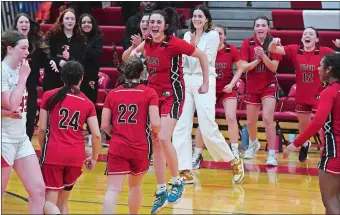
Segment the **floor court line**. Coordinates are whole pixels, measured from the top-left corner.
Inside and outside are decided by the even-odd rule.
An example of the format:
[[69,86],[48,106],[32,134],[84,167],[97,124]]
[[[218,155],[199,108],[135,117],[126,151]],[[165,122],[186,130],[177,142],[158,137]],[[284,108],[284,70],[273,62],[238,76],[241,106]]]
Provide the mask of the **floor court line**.
[[[233,213],[222,211],[216,211],[210,210],[196,209],[178,208],[176,208],[176,210],[191,211],[212,213],[216,213],[233,214],[241,214],[241,213],[237,213]],[[91,201],[75,200],[69,200],[69,202],[81,203],[88,204],[103,204],[100,202]],[[28,202],[28,199],[20,195],[14,193],[12,192],[6,191],[4,192],[10,195],[20,199],[26,202]],[[124,206],[128,207],[128,204],[117,204],[117,206]],[[152,208],[152,206],[149,206],[143,205],[140,207],[148,208]],[[164,207],[170,209],[172,208],[170,207]],[[249,215],[251,214],[247,214],[243,213],[242,214]],[[170,206],[170,203],[169,204]]]

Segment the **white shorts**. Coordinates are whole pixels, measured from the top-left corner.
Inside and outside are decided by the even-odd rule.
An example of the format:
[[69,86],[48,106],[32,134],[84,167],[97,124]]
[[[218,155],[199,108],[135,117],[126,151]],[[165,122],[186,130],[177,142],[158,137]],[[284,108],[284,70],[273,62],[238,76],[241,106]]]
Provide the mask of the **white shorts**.
[[17,143],[6,143],[2,142],[2,149],[1,154],[4,160],[6,161],[8,165],[12,166],[14,165],[14,161],[31,155],[35,155],[36,154],[32,144],[27,136],[26,139],[24,141]]

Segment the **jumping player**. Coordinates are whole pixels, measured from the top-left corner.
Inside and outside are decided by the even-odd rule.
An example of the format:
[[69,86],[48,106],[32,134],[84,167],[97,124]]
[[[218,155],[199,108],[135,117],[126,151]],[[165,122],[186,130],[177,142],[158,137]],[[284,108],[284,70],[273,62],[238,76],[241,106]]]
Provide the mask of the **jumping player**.
[[1,48],[2,62],[1,67],[2,79],[1,102],[2,113],[14,113],[14,120],[11,115],[2,116],[2,127],[1,132],[2,136],[1,145],[2,146],[1,155],[2,187],[2,195],[6,189],[12,169],[13,168],[22,182],[29,196],[29,212],[32,214],[41,214],[45,213],[52,214],[60,213],[56,206],[45,201],[45,186],[35,151],[26,133],[27,97],[26,82],[31,70],[26,59],[29,54],[29,43],[27,37],[21,32],[11,30],[4,33],[1,39]]
[[142,192],[141,187],[144,174],[148,171],[152,154],[152,148],[151,129],[154,136],[157,136],[160,130],[160,121],[158,105],[159,101],[156,92],[151,88],[140,83],[141,77],[143,70],[143,64],[139,58],[131,55],[122,67],[122,72],[125,78],[125,83],[110,92],[105,101],[102,116],[102,128],[107,134],[111,136],[110,145],[108,151],[108,160],[107,164],[108,176],[108,184],[103,203],[103,214],[111,214],[115,212],[117,200],[122,189],[127,175],[128,175],[129,194],[128,205],[130,214],[138,214],[142,201]]
[[288,147],[284,151],[284,158],[287,158],[292,151],[294,151],[301,146],[322,128],[324,132],[324,143],[323,150],[321,153],[321,159],[318,165],[319,171],[319,184],[323,203],[326,209],[326,214],[340,214],[340,132],[340,53],[330,53],[323,57],[318,68],[319,74],[321,81],[328,83],[330,85],[320,93],[320,102],[315,115],[311,122],[306,127]]
[[[203,73],[203,82],[197,91],[200,93],[207,93],[209,85],[208,68],[208,61],[205,53],[194,46],[179,38],[173,36],[179,25],[178,13],[172,8],[167,8],[155,11],[150,15],[149,26],[150,36],[131,52],[131,56],[141,52],[145,53],[147,68],[149,74],[148,79],[148,86],[155,89],[160,101],[159,106],[161,118],[161,129],[159,135],[159,142],[154,144],[154,166],[158,185],[157,186],[156,199],[153,207],[151,211],[152,214],[157,213],[169,203],[177,203],[181,200],[184,187],[180,179],[178,165],[177,155],[174,147],[171,142],[172,133],[181,114],[184,100],[184,85],[182,69],[182,54],[199,58],[200,63]],[[169,195],[165,184],[166,176],[166,164],[165,159],[169,168],[173,183]]]
[[[98,157],[101,144],[101,137],[96,113],[94,105],[80,90],[80,85],[84,75],[84,70],[81,64],[76,61],[68,61],[62,68],[60,72],[60,77],[64,83],[63,87],[54,89],[50,91],[45,92],[42,98],[39,119],[39,133],[38,138],[39,144],[42,150],[42,154],[40,159],[42,172],[46,186],[46,199],[57,205],[62,214],[69,214],[68,204],[68,200],[71,191],[78,178],[82,173],[83,161],[89,170],[95,166]],[[84,161],[85,149],[84,145],[83,128],[84,122],[89,126],[92,136],[92,156],[88,158]]]
[[[297,117],[299,121],[299,132],[301,133],[311,120],[313,111],[317,109],[320,94],[323,89],[323,86],[318,73],[318,67],[323,56],[329,53],[336,52],[330,48],[316,45],[319,40],[319,35],[316,29],[309,27],[304,30],[301,39],[302,45],[292,44],[294,45],[281,46],[280,38],[274,38],[269,47],[270,51],[282,55],[286,55],[294,64],[296,71],[296,107]],[[299,157],[299,161],[302,162],[306,161],[308,157],[308,151],[311,145],[311,141],[307,140],[300,149]]]
[[275,153],[276,131],[274,120],[274,112],[276,107],[278,84],[276,77],[276,72],[279,62],[282,58],[281,56],[270,52],[268,47],[272,40],[272,38],[268,32],[269,31],[270,23],[268,18],[264,16],[255,18],[254,27],[255,36],[251,38],[245,39],[241,47],[241,58],[244,62],[243,67],[245,72],[247,72],[246,91],[245,101],[247,104],[247,125],[250,138],[250,143],[244,154],[244,159],[249,159],[254,158],[255,154],[260,148],[260,144],[257,138],[257,128],[258,114],[261,104],[263,107],[262,114],[269,150],[266,164],[276,166],[277,164],[277,159]]

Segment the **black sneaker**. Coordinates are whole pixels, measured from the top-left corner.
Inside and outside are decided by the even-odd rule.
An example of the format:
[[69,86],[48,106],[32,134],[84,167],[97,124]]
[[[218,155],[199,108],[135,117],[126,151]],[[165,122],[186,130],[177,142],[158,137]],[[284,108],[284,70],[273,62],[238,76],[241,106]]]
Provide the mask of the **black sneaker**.
[[308,152],[311,145],[311,143],[312,142],[308,141],[308,145],[306,146],[302,146],[299,153],[299,161],[301,162],[305,162],[308,158]]

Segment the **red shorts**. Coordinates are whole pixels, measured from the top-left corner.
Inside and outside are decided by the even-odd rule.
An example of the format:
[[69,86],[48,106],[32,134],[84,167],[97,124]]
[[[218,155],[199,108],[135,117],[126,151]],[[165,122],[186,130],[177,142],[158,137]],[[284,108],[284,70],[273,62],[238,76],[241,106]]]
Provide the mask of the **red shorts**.
[[332,158],[327,157],[323,156],[322,156],[320,161],[318,165],[318,168],[328,173],[333,174],[340,175],[340,157]]
[[[150,159],[148,157],[149,153],[149,149],[138,149],[127,146],[121,144],[111,143],[110,145],[111,149],[108,154],[107,165],[107,175],[115,175],[128,174],[137,175],[142,174],[148,171],[150,163]],[[116,145],[117,147],[113,146]]]
[[1,167],[9,167],[10,166],[2,156],[1,157]]
[[60,165],[47,164],[43,164],[41,168],[43,177],[46,185],[46,189],[56,190],[60,190],[66,188],[64,187],[69,187],[75,184],[77,180],[81,175],[82,174],[81,167],[64,166]]
[[317,109],[319,104],[319,100],[315,100],[314,104],[307,104],[299,103],[297,102],[296,106],[295,111],[299,113],[305,113],[316,112]]
[[273,98],[277,99],[278,95],[278,86],[275,84],[270,84],[269,86],[265,88],[262,92],[258,93],[246,93],[246,95],[244,97],[244,102],[250,104],[254,104],[259,105],[257,104],[262,104],[262,100],[266,98]]
[[182,112],[184,103],[184,90],[183,93],[183,99],[181,100],[175,99],[174,93],[171,91],[156,91],[158,95],[159,99],[159,106],[160,116],[163,117],[167,117],[170,113],[170,118],[173,118],[178,120]]
[[223,107],[223,102],[228,99],[237,99],[237,89],[234,87],[231,93],[226,93],[222,91],[216,93],[216,105],[222,105]]

